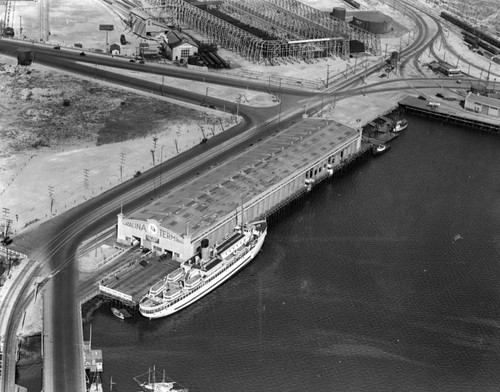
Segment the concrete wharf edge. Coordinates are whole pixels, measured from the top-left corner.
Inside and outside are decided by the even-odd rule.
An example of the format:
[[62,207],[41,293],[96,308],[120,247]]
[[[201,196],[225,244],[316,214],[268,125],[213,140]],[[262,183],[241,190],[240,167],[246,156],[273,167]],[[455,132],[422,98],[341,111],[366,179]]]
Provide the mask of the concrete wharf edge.
[[[355,163],[366,157],[367,153],[371,151],[372,145],[371,143],[363,143],[361,147],[358,151],[347,158],[340,164],[334,166],[334,171],[331,175],[326,172],[321,176],[317,177],[314,183],[312,183],[310,188],[303,188],[291,195],[286,199],[277,204],[272,208],[257,218],[260,219],[267,219],[270,224],[289,207],[303,199],[306,195],[314,189],[327,182],[328,179],[331,179],[347,170]],[[97,284],[94,290],[84,296],[80,297],[81,305],[99,295],[125,307],[133,308],[137,307],[140,300],[137,296],[133,296],[133,300],[131,301],[124,300],[107,293],[100,291]],[[155,282],[161,278],[161,276],[154,276],[148,286],[150,286]]]
[[400,108],[409,113],[421,116],[436,118],[442,121],[460,125],[472,128],[495,133],[500,133],[500,123],[488,122],[474,119],[466,115],[470,114],[464,110],[462,114],[451,114],[439,108],[432,108],[428,107],[428,101],[424,101],[414,97],[407,97],[398,102]]

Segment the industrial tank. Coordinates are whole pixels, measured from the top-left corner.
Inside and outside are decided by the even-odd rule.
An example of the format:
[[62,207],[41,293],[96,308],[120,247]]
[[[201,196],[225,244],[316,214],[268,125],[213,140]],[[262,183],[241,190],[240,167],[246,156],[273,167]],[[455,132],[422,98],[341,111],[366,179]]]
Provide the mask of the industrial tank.
[[341,7],[334,7],[331,13],[329,14],[333,17],[340,20],[345,21],[346,13],[346,9]]
[[384,34],[389,33],[392,29],[392,19],[389,17],[379,12],[360,12],[354,15],[351,24],[362,29],[370,32],[374,34]]

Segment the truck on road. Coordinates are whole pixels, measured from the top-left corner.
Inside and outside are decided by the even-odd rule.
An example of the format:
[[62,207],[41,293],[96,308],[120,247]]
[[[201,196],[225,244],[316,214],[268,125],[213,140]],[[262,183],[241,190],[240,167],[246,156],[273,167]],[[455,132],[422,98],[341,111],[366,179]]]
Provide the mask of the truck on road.
[[19,48],[16,50],[17,54],[18,65],[31,65],[34,59],[34,53],[31,49]]

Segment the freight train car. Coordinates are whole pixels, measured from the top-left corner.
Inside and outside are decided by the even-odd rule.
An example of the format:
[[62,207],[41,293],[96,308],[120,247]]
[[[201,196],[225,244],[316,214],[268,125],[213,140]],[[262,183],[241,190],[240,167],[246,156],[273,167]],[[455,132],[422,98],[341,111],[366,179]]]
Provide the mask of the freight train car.
[[442,18],[463,29],[464,30],[481,39],[487,43],[496,47],[500,49],[500,41],[494,37],[486,33],[449,13],[444,11],[442,11],[440,15]]
[[360,7],[360,5],[357,1],[353,0],[343,0],[347,3],[353,7],[357,9],[361,8]]
[[494,46],[474,35],[470,33],[466,32],[461,32],[464,36],[464,41],[472,46],[472,47],[477,48],[479,47],[487,51],[493,55],[497,55],[500,54],[500,48],[498,48]]

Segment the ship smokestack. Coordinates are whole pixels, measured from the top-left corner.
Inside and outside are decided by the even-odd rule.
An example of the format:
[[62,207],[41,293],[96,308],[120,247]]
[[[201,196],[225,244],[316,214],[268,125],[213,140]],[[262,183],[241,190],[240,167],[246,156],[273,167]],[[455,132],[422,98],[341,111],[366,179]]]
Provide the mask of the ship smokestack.
[[205,261],[209,260],[210,257],[209,252],[209,240],[207,239],[203,239],[201,242],[201,257],[203,261]]

